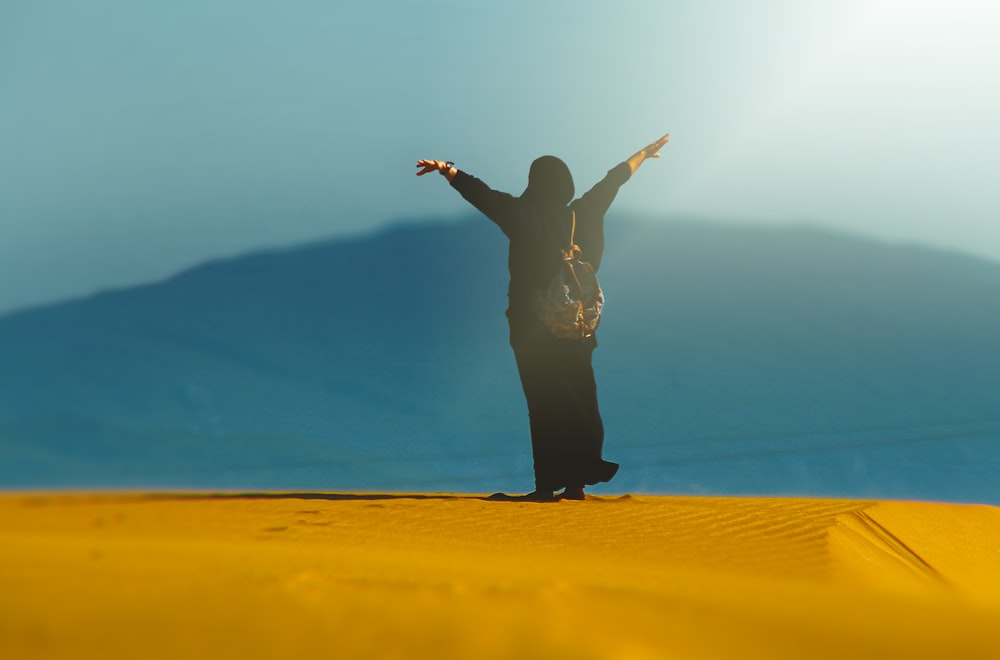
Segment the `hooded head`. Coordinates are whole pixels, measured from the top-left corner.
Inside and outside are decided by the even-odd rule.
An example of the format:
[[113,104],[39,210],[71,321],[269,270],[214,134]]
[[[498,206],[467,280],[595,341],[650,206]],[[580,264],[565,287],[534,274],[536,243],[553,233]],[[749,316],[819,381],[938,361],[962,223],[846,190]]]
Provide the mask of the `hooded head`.
[[573,198],[575,190],[570,170],[562,160],[554,156],[547,155],[535,159],[530,168],[528,186],[522,194],[522,198],[528,199],[540,206],[548,208],[566,206]]

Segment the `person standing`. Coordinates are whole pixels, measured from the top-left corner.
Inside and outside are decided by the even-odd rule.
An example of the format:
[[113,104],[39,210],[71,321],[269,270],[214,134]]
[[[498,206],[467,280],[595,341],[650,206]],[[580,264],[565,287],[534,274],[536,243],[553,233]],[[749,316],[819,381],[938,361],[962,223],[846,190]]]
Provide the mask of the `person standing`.
[[527,187],[519,197],[492,189],[479,179],[455,167],[451,161],[419,160],[417,176],[439,171],[464,198],[496,224],[509,239],[508,267],[510,276],[507,313],[510,340],[528,408],[536,489],[518,499],[549,502],[558,499],[585,499],[584,487],[611,480],[620,466],[603,458],[604,429],[599,410],[591,355],[597,344],[596,334],[574,339],[557,338],[550,332],[536,311],[535,301],[562,266],[560,253],[572,239],[582,252],[582,258],[598,270],[604,252],[604,217],[619,189],[647,158],[660,158],[660,150],[669,141],[669,132],[609,170],[606,176],[582,196],[574,200],[575,188],[569,168],[557,156],[541,156],[531,163]]

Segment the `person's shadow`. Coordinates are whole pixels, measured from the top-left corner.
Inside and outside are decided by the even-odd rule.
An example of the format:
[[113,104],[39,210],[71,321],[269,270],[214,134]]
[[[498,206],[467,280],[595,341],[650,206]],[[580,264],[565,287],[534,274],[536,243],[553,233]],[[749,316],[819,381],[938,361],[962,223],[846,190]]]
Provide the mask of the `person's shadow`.
[[175,492],[153,493],[142,496],[142,499],[159,500],[281,500],[288,499],[342,501],[365,501],[407,499],[420,500],[440,500],[487,499],[481,496],[469,495],[389,493],[363,492],[357,493],[299,492],[262,492]]
[[[138,496],[143,500],[173,500],[177,501],[200,500],[283,500],[287,499],[341,501],[415,500],[473,500],[503,502],[516,502],[535,501],[522,496],[508,495],[504,493],[495,493],[489,496],[477,495],[427,494],[415,493],[379,493],[373,492],[351,493],[301,492],[268,492],[194,492],[190,493],[178,492],[151,493]],[[554,498],[546,501],[559,501]]]

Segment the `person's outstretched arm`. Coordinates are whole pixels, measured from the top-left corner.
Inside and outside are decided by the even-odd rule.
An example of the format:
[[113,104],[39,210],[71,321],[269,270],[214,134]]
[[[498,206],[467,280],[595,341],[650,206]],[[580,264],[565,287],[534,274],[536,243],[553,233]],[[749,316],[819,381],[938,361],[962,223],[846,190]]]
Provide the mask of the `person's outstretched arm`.
[[614,199],[620,186],[624,184],[647,158],[660,158],[659,150],[669,141],[669,133],[641,149],[627,159],[610,170],[605,178],[596,184],[575,203],[579,211],[585,210],[595,218],[603,218]]
[[659,150],[668,143],[671,134],[667,133],[662,137],[643,148],[639,150],[625,161],[628,165],[632,175],[646,159],[653,158],[660,158]]
[[477,178],[454,167],[453,163],[436,160],[418,160],[417,167],[421,170],[416,173],[420,176],[435,171],[441,173],[464,198],[501,228],[508,236],[512,229],[512,225],[519,217],[516,211],[516,198],[507,193],[494,190]]

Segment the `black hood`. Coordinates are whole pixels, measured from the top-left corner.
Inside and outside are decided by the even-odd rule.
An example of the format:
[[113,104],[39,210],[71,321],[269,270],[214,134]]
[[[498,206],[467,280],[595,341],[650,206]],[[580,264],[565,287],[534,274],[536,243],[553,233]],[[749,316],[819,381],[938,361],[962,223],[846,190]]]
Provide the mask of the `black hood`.
[[521,197],[531,201],[542,208],[564,207],[574,198],[575,189],[569,168],[562,160],[554,156],[547,155],[535,159],[530,168],[528,185]]

